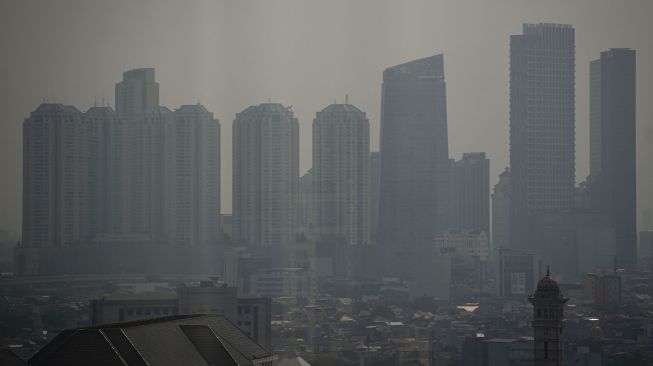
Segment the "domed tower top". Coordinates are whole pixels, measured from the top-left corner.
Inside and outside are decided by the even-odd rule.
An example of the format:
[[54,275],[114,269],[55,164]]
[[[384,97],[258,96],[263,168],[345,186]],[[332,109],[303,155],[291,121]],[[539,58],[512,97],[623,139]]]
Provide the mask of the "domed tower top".
[[534,338],[535,366],[560,366],[564,364],[563,359],[563,350],[561,337],[563,328],[564,316],[563,308],[568,299],[562,296],[558,283],[551,276],[547,266],[547,274],[538,282],[536,292],[528,298],[529,302],[534,306],[534,313],[532,325],[534,329]]
[[533,298],[542,298],[555,299],[566,300],[562,295],[558,283],[550,275],[549,267],[547,265],[547,274],[538,282],[537,287],[535,294],[530,297]]

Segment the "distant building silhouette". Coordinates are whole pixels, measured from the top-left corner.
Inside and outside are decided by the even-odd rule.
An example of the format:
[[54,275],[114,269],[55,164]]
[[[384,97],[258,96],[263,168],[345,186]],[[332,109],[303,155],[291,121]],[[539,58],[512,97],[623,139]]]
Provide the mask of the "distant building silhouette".
[[127,117],[133,116],[153,109],[159,106],[159,85],[155,80],[155,72],[154,68],[142,68],[127,71],[123,73],[123,80],[116,85],[115,92],[115,100],[116,110],[119,115]]
[[449,201],[448,189],[449,181],[449,166],[445,79],[444,74],[443,55],[441,54],[387,68],[383,74],[380,153],[381,157],[381,170],[379,208],[378,235],[381,244],[399,249],[405,249],[431,243],[435,232],[447,228]]
[[309,169],[306,173],[299,178],[298,190],[297,217],[298,233],[309,239],[313,239],[315,232],[315,215],[316,197],[315,190],[313,169]]
[[[202,105],[184,105],[174,112],[158,105],[158,85],[154,80],[154,69],[140,69],[126,72],[124,80],[116,85],[116,94],[123,112],[117,113],[109,106],[93,106],[85,114],[74,107],[48,103],[41,104],[25,121],[23,127],[23,245],[17,251],[17,273],[22,274],[58,274],[74,272],[110,271],[123,265],[106,261],[101,252],[112,246],[131,247],[138,245],[208,245],[220,239],[220,124]],[[92,264],[101,262],[108,266],[101,268]],[[129,267],[129,271],[146,269]],[[82,247],[88,248],[83,254]]]
[[568,299],[562,296],[560,289],[557,283],[551,276],[547,268],[547,274],[538,282],[536,292],[527,299],[534,306],[534,319],[532,323],[534,331],[534,366],[560,366],[564,365],[563,358],[563,349],[562,334],[564,318],[563,308]]
[[300,126],[291,109],[277,103],[268,103],[249,107],[236,115],[233,125],[233,231],[235,240],[243,240],[252,245],[288,245],[294,241],[296,233],[296,205],[299,175],[298,131]]
[[173,137],[169,143],[173,151],[173,160],[168,162],[168,171],[172,173],[172,177],[168,178],[171,186],[168,191],[173,197],[166,212],[170,212],[165,226],[171,242],[177,245],[208,245],[215,244],[221,236],[220,219],[220,123],[203,105],[183,105],[174,112],[173,123],[170,127]]
[[511,192],[510,171],[507,167],[499,176],[499,181],[495,184],[492,196],[492,236],[491,245],[493,249],[502,248],[509,248],[510,244],[510,214],[511,202],[510,198]]
[[450,173],[451,181],[450,185],[451,199],[451,212],[450,227],[455,229],[482,230],[489,236],[490,232],[490,208],[489,175],[490,162],[482,151],[475,153],[464,153],[461,160],[457,161],[452,160]]
[[574,29],[571,25],[551,24],[523,24],[523,34],[510,37],[510,162],[512,194],[511,246],[524,248],[529,246],[529,221],[534,213],[566,211],[573,208],[575,180],[575,42]]
[[380,194],[380,152],[370,152],[369,159],[369,207],[370,233],[372,242],[376,244],[378,240],[377,236],[378,230],[378,218]]
[[608,214],[615,230],[617,263],[619,267],[635,269],[637,264],[637,220],[636,197],[636,87],[635,83],[636,67],[636,54],[634,50],[626,49],[611,49],[601,53],[600,59],[591,62],[590,67],[590,177],[591,191],[590,206]]
[[350,104],[331,104],[318,113],[313,123],[313,166],[312,170],[315,195],[315,240],[325,240],[335,238],[344,240],[350,245],[368,245],[370,239],[369,210],[369,122],[364,112]]

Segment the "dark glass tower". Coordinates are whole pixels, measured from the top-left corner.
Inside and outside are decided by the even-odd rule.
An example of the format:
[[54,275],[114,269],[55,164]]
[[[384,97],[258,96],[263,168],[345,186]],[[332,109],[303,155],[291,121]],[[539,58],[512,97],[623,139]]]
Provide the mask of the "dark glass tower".
[[[573,208],[575,180],[575,33],[572,25],[550,24],[524,24],[522,35],[512,35],[510,41],[510,165],[512,180],[512,204],[511,247],[529,247],[531,242],[529,224],[538,222],[537,214],[563,212]],[[546,248],[532,248],[542,250]]]
[[591,62],[590,93],[590,155],[591,207],[607,213],[615,230],[617,263],[619,267],[635,269],[637,261],[636,216],[636,120],[635,109],[636,85],[635,81],[636,69],[636,54],[634,50],[626,49],[612,49],[601,53],[600,59]]
[[446,97],[443,61],[443,55],[439,54],[388,68],[383,73],[380,147],[381,163],[380,194],[378,230],[378,240],[383,245],[396,248],[414,248],[431,242],[436,231],[447,227],[449,168]]

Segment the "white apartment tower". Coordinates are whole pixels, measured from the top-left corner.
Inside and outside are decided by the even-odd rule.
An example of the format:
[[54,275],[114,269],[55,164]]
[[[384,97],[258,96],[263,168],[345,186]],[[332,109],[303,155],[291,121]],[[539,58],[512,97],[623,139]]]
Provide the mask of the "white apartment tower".
[[370,239],[369,190],[369,123],[366,114],[351,104],[331,104],[316,114],[313,124],[313,172],[314,176],[316,236],[316,240],[335,239],[342,239],[351,245],[361,245],[368,244]]
[[290,108],[277,103],[267,103],[249,107],[237,114],[233,124],[233,235],[236,240],[241,240],[250,245],[289,245],[295,240],[296,232],[298,181],[299,181],[298,122]]

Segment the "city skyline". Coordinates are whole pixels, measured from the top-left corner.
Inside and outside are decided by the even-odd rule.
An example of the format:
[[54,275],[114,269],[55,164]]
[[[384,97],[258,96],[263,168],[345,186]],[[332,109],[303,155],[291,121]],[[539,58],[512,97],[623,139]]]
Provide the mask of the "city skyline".
[[[7,103],[7,123],[3,123],[1,132],[3,151],[0,163],[7,175],[0,193],[6,208],[0,218],[0,226],[17,233],[20,226],[20,161],[15,158],[20,150],[20,122],[46,95],[83,108],[112,101],[112,84],[123,71],[142,66],[156,67],[161,90],[161,105],[195,104],[198,99],[222,121],[231,121],[236,113],[247,105],[271,98],[293,106],[300,125],[300,174],[307,170],[311,162],[310,125],[313,114],[329,101],[349,93],[351,102],[367,112],[371,127],[370,145],[373,151],[378,150],[380,103],[380,73],[385,67],[442,51],[447,59],[449,130],[451,156],[458,156],[465,151],[486,151],[492,162],[491,184],[507,164],[507,35],[517,33],[524,21],[572,23],[577,30],[576,123],[577,131],[576,166],[576,182],[582,181],[589,173],[589,62],[601,51],[615,47],[637,48],[639,61],[644,65],[650,60],[651,48],[641,35],[649,33],[642,17],[652,5],[637,3],[624,7],[604,2],[592,2],[593,7],[569,6],[566,12],[554,11],[552,5],[512,4],[513,12],[505,19],[498,13],[494,13],[498,21],[480,35],[465,32],[453,38],[437,30],[447,24],[427,26],[419,15],[414,29],[399,31],[395,28],[384,30],[374,27],[362,33],[338,38],[344,54],[361,55],[357,48],[351,48],[364,36],[372,41],[364,49],[376,56],[357,59],[318,52],[313,56],[300,52],[294,58],[282,57],[288,68],[273,59],[271,67],[279,73],[267,73],[255,68],[259,63],[250,57],[245,64],[249,71],[224,74],[235,64],[229,64],[236,54],[252,55],[259,43],[250,32],[251,48],[219,38],[225,48],[205,47],[204,58],[189,61],[194,68],[178,74],[174,72],[181,64],[178,57],[161,57],[174,50],[191,50],[194,46],[175,43],[170,50],[154,50],[154,45],[161,45],[167,32],[142,49],[136,48],[138,41],[125,38],[128,30],[133,30],[137,23],[129,19],[147,8],[138,5],[125,21],[128,27],[117,32],[110,16],[99,22],[97,31],[116,35],[106,41],[129,40],[124,46],[131,53],[128,57],[92,52],[82,53],[88,61],[83,68],[72,69],[59,61],[63,54],[47,45],[48,37],[69,36],[63,28],[41,38],[37,28],[25,35],[26,39],[44,46],[51,58],[27,58],[33,74],[23,74],[24,83],[17,83],[17,75],[9,74],[2,90],[3,103]],[[644,210],[653,208],[651,190],[653,175],[644,166],[643,156],[651,153],[649,141],[653,141],[650,106],[640,101],[650,98],[651,71],[642,69],[638,76],[638,187],[640,225]],[[230,156],[230,130],[224,127],[222,150],[222,212],[229,212],[231,207]],[[336,65],[351,64],[352,70],[339,75],[340,66],[323,70],[328,79],[306,73],[312,57],[319,56]],[[198,21],[197,26],[179,33],[180,40],[211,34],[221,37],[220,26]],[[33,9],[26,5],[13,9],[17,16],[2,23],[13,28],[29,8],[31,17],[58,12],[45,5]],[[205,5],[180,13],[186,20],[199,12],[224,10],[219,14],[239,13],[250,8],[247,4],[227,8]],[[1,42],[23,54],[33,52],[16,43],[12,32],[4,32]],[[338,4],[332,7],[297,6],[297,12],[319,11],[328,13],[338,9]],[[472,55],[490,49],[499,50],[496,58],[477,60]],[[396,9],[390,3],[371,10],[373,17]],[[467,6],[443,4],[443,8],[455,14],[468,10]],[[98,45],[84,41],[84,35],[79,34],[77,44],[90,50],[97,50]],[[320,33],[311,32],[317,39],[333,45],[335,38]],[[4,62],[7,70],[15,69],[15,55],[10,53]],[[388,43],[380,44],[370,32],[390,36]],[[295,2],[283,2],[274,13],[282,16],[284,9]],[[508,4],[484,4],[489,9],[505,9]],[[97,9],[92,10],[79,2],[80,10],[92,16]],[[271,39],[284,36],[280,30],[265,36]],[[352,6],[354,15],[365,8],[364,4]],[[392,43],[413,34],[412,42]],[[122,5],[107,5],[107,15]],[[602,27],[609,13],[613,26]],[[281,42],[280,48],[293,50],[295,46]],[[215,53],[219,50],[233,49],[235,54]],[[208,63],[221,54],[224,62]],[[464,107],[472,99],[478,108]],[[290,78],[287,84],[277,82],[280,77]],[[470,22],[480,14],[470,13]],[[469,134],[470,130],[479,131],[478,136]],[[345,27],[351,19],[341,19]],[[49,68],[39,68],[47,60]],[[80,85],[89,85],[85,91]],[[79,21],[71,18],[72,25]],[[443,15],[435,11],[436,18]],[[292,75],[305,75],[298,79]],[[506,92],[493,92],[497,88]]]

